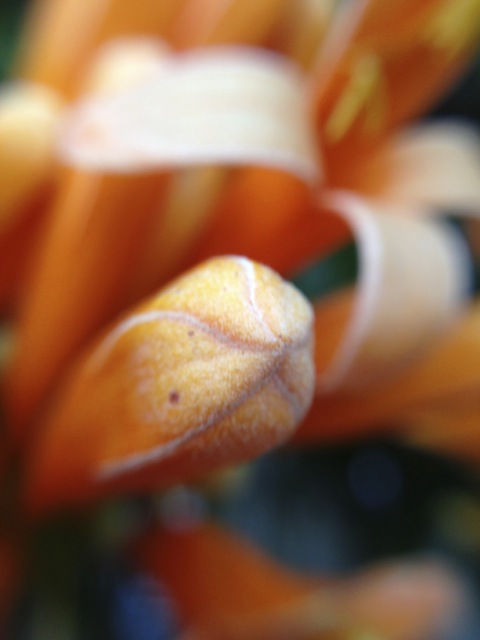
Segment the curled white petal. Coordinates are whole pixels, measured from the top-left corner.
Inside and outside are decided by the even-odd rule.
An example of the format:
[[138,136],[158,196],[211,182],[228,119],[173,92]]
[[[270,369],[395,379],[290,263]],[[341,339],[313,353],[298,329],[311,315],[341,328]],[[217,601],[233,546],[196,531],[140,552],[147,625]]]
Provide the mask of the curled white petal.
[[60,154],[64,163],[92,170],[129,172],[204,164],[255,164],[276,167],[292,172],[307,181],[316,181],[320,173],[313,128],[309,116],[304,78],[296,67],[283,58],[258,50],[239,47],[218,47],[171,56],[163,61],[160,69],[143,84],[112,96],[87,100],[73,110],[60,142]]
[[360,271],[357,293],[349,325],[331,364],[318,382],[319,392],[329,392],[338,387],[355,387],[367,385],[371,382],[391,373],[420,353],[443,330],[456,318],[464,306],[470,283],[470,278],[466,247],[460,237],[449,227],[439,221],[400,213],[375,210],[374,205],[350,194],[337,192],[330,196],[327,204],[346,218],[353,228],[359,248]]

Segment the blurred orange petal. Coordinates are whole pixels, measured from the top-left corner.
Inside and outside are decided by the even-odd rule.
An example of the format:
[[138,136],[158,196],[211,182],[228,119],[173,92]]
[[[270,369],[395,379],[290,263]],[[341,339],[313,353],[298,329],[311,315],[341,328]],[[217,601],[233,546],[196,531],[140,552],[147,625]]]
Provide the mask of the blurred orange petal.
[[305,68],[311,67],[321,45],[334,8],[333,0],[222,0],[187,0],[178,14],[169,34],[169,39],[175,47],[184,48],[214,44],[244,44],[269,46],[284,53]]
[[55,178],[55,147],[56,139],[63,114],[63,103],[57,94],[49,89],[31,84],[14,82],[2,86],[0,93],[0,237],[18,222],[17,217],[25,206],[38,195],[39,191]]
[[15,353],[10,374],[7,400],[17,437],[23,439],[25,428],[68,359],[93,333],[123,309],[131,294],[131,271],[145,243],[162,198],[166,177],[155,174],[132,176],[103,176],[77,172],[66,172],[62,179],[58,195],[51,211],[48,232],[34,265],[21,313],[18,329],[18,348]]
[[137,0],[134,5],[128,0],[107,0],[100,2],[93,0],[35,0],[27,18],[26,26],[20,44],[20,55],[17,64],[17,73],[22,77],[55,88],[69,98],[78,90],[77,84],[88,65],[92,54],[99,45],[113,38],[135,35],[152,36],[163,36],[169,26],[183,0]]
[[210,631],[216,639],[222,627],[231,632],[237,627],[240,636],[242,627],[248,629],[248,623],[261,622],[263,614],[265,620],[276,615],[282,618],[282,608],[290,608],[311,593],[318,584],[278,565],[247,542],[213,525],[205,524],[188,532],[180,533],[165,531],[152,532],[138,544],[138,554],[145,569],[152,573],[168,587],[184,621],[197,628]]
[[45,231],[47,205],[51,201],[53,185],[45,185],[45,187],[37,196],[26,205],[20,208],[17,212],[15,223],[0,238],[0,312],[16,310],[21,306],[25,293],[26,286]]
[[422,113],[454,82],[473,54],[479,32],[480,4],[479,0],[429,0],[420,3],[410,0],[400,0],[386,3],[381,0],[366,0],[350,4],[338,14],[317,67],[314,98],[319,127],[327,147],[334,146],[338,143],[368,143],[389,131],[395,126]]
[[335,0],[289,0],[287,19],[282,26],[279,45],[281,50],[295,61],[303,68],[311,70],[318,55],[331,22],[335,7]]
[[480,401],[477,389],[464,393],[460,393],[453,397],[441,398],[433,402],[420,403],[416,406],[408,407],[397,415],[395,422],[401,425],[401,433],[407,440],[411,444],[433,450],[448,456],[455,456],[467,461],[477,463],[480,458],[480,436],[479,432],[480,414]]
[[305,577],[276,563],[247,542],[211,524],[204,524],[188,532],[153,531],[139,542],[137,556],[145,569],[153,574],[169,590],[192,637],[210,638],[214,640],[276,640],[280,638],[307,640],[314,637],[336,640],[357,637],[379,637],[397,640],[428,637],[451,619],[461,608],[463,593],[455,576],[441,564],[430,561],[411,563],[391,563],[372,568],[351,578],[322,580]]
[[206,229],[197,248],[191,257],[193,261],[221,253],[239,253],[268,264],[284,275],[292,275],[312,259],[335,249],[350,237],[350,229],[343,219],[324,210],[319,205],[317,195],[311,188],[298,178],[283,171],[259,167],[240,169],[230,175],[212,213],[211,223]]
[[[176,171],[172,176],[163,207],[152,228],[149,239],[142,252],[141,261],[133,278],[136,290],[141,294],[146,295],[191,264],[191,253],[197,246],[213,218],[217,202],[228,179],[229,172],[222,167],[212,166],[205,166]],[[215,256],[224,253],[242,253],[235,251],[216,251]]]
[[241,43],[242,44],[259,44],[270,35],[279,18],[284,12],[289,0],[187,0],[179,12],[170,32],[169,38],[174,46],[182,49],[204,45]]
[[[412,432],[412,439],[416,439],[415,430],[409,428],[409,424],[420,424],[420,419],[414,421],[416,410],[421,415],[423,407],[439,407],[438,413],[442,413],[444,403],[456,402],[454,398],[474,397],[480,381],[480,370],[478,366],[480,355],[480,336],[478,329],[480,318],[480,305],[477,301],[441,340],[403,372],[389,380],[377,383],[374,388],[354,392],[340,391],[329,396],[317,397],[309,414],[296,435],[297,441],[330,440],[367,434],[380,428],[399,429]],[[451,441],[448,445],[454,450],[453,440],[458,437],[458,448],[468,446],[468,437],[460,437],[462,422],[459,418],[455,429],[438,429],[438,449],[442,439],[448,440],[448,433]],[[418,428],[418,442],[436,439],[432,437],[435,432]],[[332,308],[340,310],[342,323],[350,311],[333,300]],[[452,426],[452,420],[449,416],[450,411],[445,412],[444,422]],[[316,324],[322,320],[325,314],[316,315]],[[316,329],[317,345],[321,334]],[[468,414],[470,404],[466,403],[465,408]],[[332,310],[329,315],[336,317]],[[472,446],[472,456],[476,447]]]

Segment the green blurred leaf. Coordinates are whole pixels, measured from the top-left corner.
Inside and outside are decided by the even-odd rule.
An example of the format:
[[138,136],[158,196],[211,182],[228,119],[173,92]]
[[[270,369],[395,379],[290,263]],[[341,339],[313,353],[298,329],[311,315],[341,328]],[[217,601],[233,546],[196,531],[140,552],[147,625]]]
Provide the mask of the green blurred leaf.
[[336,290],[343,288],[354,283],[357,277],[358,269],[358,254],[356,245],[352,243],[345,246],[323,259],[309,266],[292,278],[293,284],[298,288],[311,300],[315,300],[325,296]]
[[4,80],[8,75],[13,61],[15,48],[22,20],[27,4],[27,0],[2,0],[0,10],[0,80]]

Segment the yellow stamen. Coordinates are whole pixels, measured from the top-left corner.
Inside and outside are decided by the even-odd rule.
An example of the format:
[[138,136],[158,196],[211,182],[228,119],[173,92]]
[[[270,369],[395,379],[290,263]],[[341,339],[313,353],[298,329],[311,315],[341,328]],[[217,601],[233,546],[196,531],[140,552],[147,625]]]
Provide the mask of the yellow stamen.
[[352,66],[350,78],[345,89],[337,102],[326,124],[325,135],[332,142],[337,142],[343,138],[360,114],[364,111],[364,119],[363,126],[366,133],[372,133],[379,130],[384,119],[386,103],[383,74],[379,57],[370,52],[359,57]]
[[424,34],[428,43],[433,47],[442,51],[450,58],[454,58],[472,45],[480,34],[480,0],[444,0],[443,5],[440,10],[435,13]]

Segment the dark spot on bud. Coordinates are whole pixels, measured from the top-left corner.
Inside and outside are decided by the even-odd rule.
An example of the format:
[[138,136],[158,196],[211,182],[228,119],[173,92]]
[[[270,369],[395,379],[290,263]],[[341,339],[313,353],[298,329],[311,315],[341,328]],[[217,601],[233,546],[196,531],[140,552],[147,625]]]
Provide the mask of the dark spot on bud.
[[195,333],[193,330],[189,330],[188,332],[188,336],[191,337],[192,337],[196,334]]
[[178,403],[180,400],[180,395],[178,391],[174,390],[171,390],[168,397],[170,403],[173,404],[178,404]]

